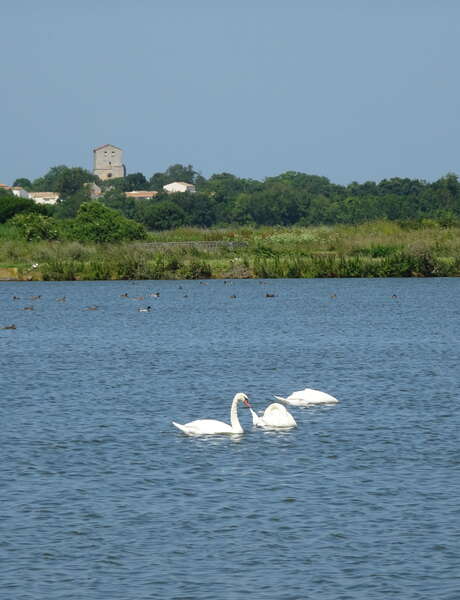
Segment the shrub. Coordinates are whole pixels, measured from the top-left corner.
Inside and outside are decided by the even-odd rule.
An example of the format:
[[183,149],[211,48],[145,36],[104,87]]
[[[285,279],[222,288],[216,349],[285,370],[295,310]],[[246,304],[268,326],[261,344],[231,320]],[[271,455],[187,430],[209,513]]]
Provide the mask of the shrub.
[[27,241],[46,240],[55,240],[59,238],[59,230],[57,222],[53,218],[37,213],[21,213],[15,215],[8,223],[18,228],[19,232]]
[[187,216],[184,210],[179,206],[170,200],[165,200],[153,203],[150,201],[143,203],[138,203],[138,212],[137,217],[150,228],[154,230],[167,230],[183,226],[187,221]]
[[47,207],[36,204],[32,199],[18,197],[0,190],[0,223],[3,223],[10,219],[15,215],[19,213],[36,213],[47,214],[49,208]]
[[79,208],[75,219],[69,220],[66,225],[67,237],[72,240],[102,243],[115,242],[120,242],[126,240],[130,240],[145,239],[146,235],[145,228],[140,224],[124,217],[117,211],[106,206],[98,202],[84,202]]

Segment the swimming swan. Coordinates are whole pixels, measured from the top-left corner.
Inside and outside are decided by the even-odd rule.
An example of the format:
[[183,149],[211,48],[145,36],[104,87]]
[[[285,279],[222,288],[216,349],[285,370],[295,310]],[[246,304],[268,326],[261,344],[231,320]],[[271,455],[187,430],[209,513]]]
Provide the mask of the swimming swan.
[[253,425],[264,428],[285,428],[298,426],[295,420],[285,407],[281,404],[277,403],[271,403],[265,410],[262,417],[259,417],[251,407],[250,410],[253,420]]
[[334,397],[324,392],[317,390],[307,388],[303,390],[294,392],[286,398],[274,396],[276,399],[292,406],[304,407],[322,404],[335,404],[339,401]]
[[234,397],[231,406],[230,414],[231,426],[225,423],[217,420],[209,419],[196,420],[182,425],[173,421],[172,424],[188,435],[204,435],[227,434],[239,434],[244,432],[238,418],[238,405],[241,401],[246,407],[250,408],[250,404],[247,396],[243,393],[237,393]]

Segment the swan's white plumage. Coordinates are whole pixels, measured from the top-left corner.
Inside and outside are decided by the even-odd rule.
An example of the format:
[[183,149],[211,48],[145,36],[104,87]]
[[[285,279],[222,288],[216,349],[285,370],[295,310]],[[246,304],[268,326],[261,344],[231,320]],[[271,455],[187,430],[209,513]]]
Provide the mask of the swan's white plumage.
[[251,407],[250,410],[253,420],[253,425],[264,428],[282,428],[295,427],[297,424],[295,420],[283,405],[276,403],[271,403],[265,410],[262,416],[260,418]]
[[334,404],[338,403],[338,399],[322,391],[306,388],[306,389],[294,392],[286,398],[277,396],[273,396],[277,399],[289,405],[302,407],[303,406],[310,406],[322,404]]
[[239,393],[234,396],[231,407],[230,415],[231,425],[221,421],[210,419],[206,419],[196,420],[182,425],[173,421],[172,424],[183,432],[188,435],[204,435],[227,434],[236,434],[243,433],[244,431],[239,421],[237,412],[239,402],[243,402],[246,406],[250,407],[248,399],[246,395],[242,393]]

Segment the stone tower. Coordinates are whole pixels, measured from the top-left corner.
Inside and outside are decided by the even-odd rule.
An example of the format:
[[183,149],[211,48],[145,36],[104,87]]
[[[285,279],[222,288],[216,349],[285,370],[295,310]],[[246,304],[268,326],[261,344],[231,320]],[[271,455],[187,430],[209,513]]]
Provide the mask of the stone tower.
[[112,178],[117,178],[124,177],[126,173],[124,164],[123,163],[123,150],[110,144],[106,144],[93,150],[93,174],[98,176],[102,180],[106,180]]

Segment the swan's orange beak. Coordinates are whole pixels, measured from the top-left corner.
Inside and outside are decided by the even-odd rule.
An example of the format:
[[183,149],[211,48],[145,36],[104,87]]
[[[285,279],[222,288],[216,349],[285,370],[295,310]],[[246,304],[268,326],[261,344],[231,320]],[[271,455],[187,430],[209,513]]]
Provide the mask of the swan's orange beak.
[[246,397],[244,400],[243,398],[243,403],[246,407],[251,408],[251,406],[249,401]]

